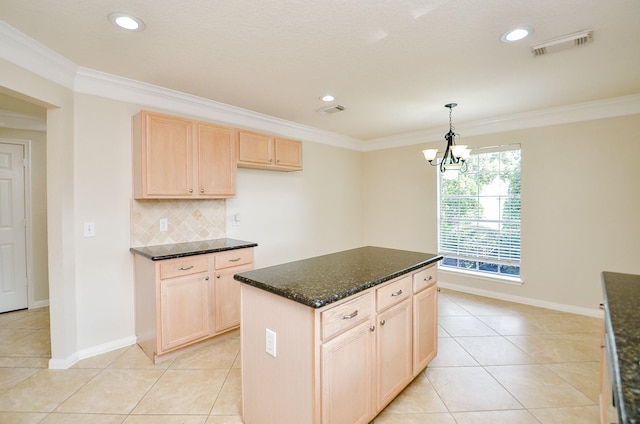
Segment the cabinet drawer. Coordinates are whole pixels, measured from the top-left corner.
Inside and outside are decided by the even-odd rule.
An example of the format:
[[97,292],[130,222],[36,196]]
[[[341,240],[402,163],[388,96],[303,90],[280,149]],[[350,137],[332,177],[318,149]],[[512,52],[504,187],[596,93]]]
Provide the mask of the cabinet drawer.
[[377,310],[380,311],[401,301],[410,297],[412,280],[410,275],[395,282],[382,287],[376,290]]
[[215,269],[221,269],[247,264],[253,263],[253,249],[238,249],[236,250],[232,250],[219,253],[215,254]]
[[194,274],[208,271],[208,262],[206,256],[199,255],[197,256],[192,256],[167,260],[160,262],[160,278],[161,280],[172,278]]
[[437,266],[432,266],[418,272],[414,274],[413,279],[413,292],[417,293],[430,286],[436,283],[437,279]]
[[352,327],[361,322],[370,318],[372,311],[371,293],[367,293],[363,295],[327,310],[321,313],[322,339],[325,340],[347,329]]

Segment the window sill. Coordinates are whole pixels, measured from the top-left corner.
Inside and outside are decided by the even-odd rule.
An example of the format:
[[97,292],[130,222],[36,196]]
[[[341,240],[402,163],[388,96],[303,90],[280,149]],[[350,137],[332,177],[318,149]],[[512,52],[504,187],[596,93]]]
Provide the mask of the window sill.
[[520,277],[511,277],[495,275],[491,275],[479,272],[461,270],[455,269],[448,267],[444,267],[439,265],[438,268],[439,273],[466,277],[499,283],[503,284],[514,285],[520,286],[524,284],[524,280]]

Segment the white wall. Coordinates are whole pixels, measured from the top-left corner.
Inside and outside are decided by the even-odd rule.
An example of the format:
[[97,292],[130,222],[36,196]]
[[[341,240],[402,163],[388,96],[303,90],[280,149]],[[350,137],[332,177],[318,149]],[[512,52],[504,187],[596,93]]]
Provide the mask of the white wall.
[[[77,253],[74,259],[77,284],[78,346],[80,357],[89,356],[107,349],[112,345],[118,347],[135,342],[135,332],[133,287],[133,264],[130,251],[130,204],[132,192],[131,117],[140,110],[138,106],[94,96],[75,94],[75,150],[75,218],[74,235]],[[96,237],[83,237],[83,222],[94,222],[96,226]]]
[[[255,251],[255,267],[263,267],[361,246],[363,242],[362,221],[364,214],[362,203],[362,153],[321,144],[304,142],[303,147],[304,170],[288,173],[248,169],[238,169],[238,196],[227,201],[227,237],[252,241],[259,243]],[[231,225],[233,214],[240,214],[240,226]]]
[[[602,300],[600,274],[604,270],[640,274],[640,167],[637,162],[640,152],[640,115],[463,138],[470,148],[520,142],[522,150],[522,272],[525,284],[518,286],[442,272],[440,278],[442,282],[457,285],[466,290],[493,292],[500,296],[529,299],[534,303],[565,306],[578,311],[596,310]],[[429,166],[422,157],[421,150],[428,147],[444,148],[442,142],[365,153],[365,194],[364,207],[366,211],[365,237],[366,243],[437,252],[437,201],[436,168]]]

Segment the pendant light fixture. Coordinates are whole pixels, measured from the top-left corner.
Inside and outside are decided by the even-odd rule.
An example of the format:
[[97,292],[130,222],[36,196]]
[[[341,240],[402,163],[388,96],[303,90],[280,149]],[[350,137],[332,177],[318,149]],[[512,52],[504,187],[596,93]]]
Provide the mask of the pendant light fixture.
[[449,109],[449,122],[450,126],[449,131],[445,136],[447,144],[444,154],[439,164],[437,162],[436,157],[439,149],[429,149],[423,150],[424,158],[433,166],[439,166],[441,172],[445,172],[449,170],[458,170],[465,172],[467,168],[466,160],[467,160],[470,154],[470,149],[467,148],[467,145],[455,145],[455,138],[460,136],[455,132],[452,123],[452,109],[457,106],[457,103],[449,103],[444,106]]

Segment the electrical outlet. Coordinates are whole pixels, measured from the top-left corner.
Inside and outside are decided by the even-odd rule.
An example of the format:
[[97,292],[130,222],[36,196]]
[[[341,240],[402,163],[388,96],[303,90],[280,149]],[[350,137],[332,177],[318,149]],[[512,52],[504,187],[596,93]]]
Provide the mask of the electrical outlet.
[[161,232],[165,232],[168,231],[168,219],[164,218],[160,219],[160,230]]
[[270,329],[266,329],[266,352],[271,355],[271,356],[276,357],[276,333]]

